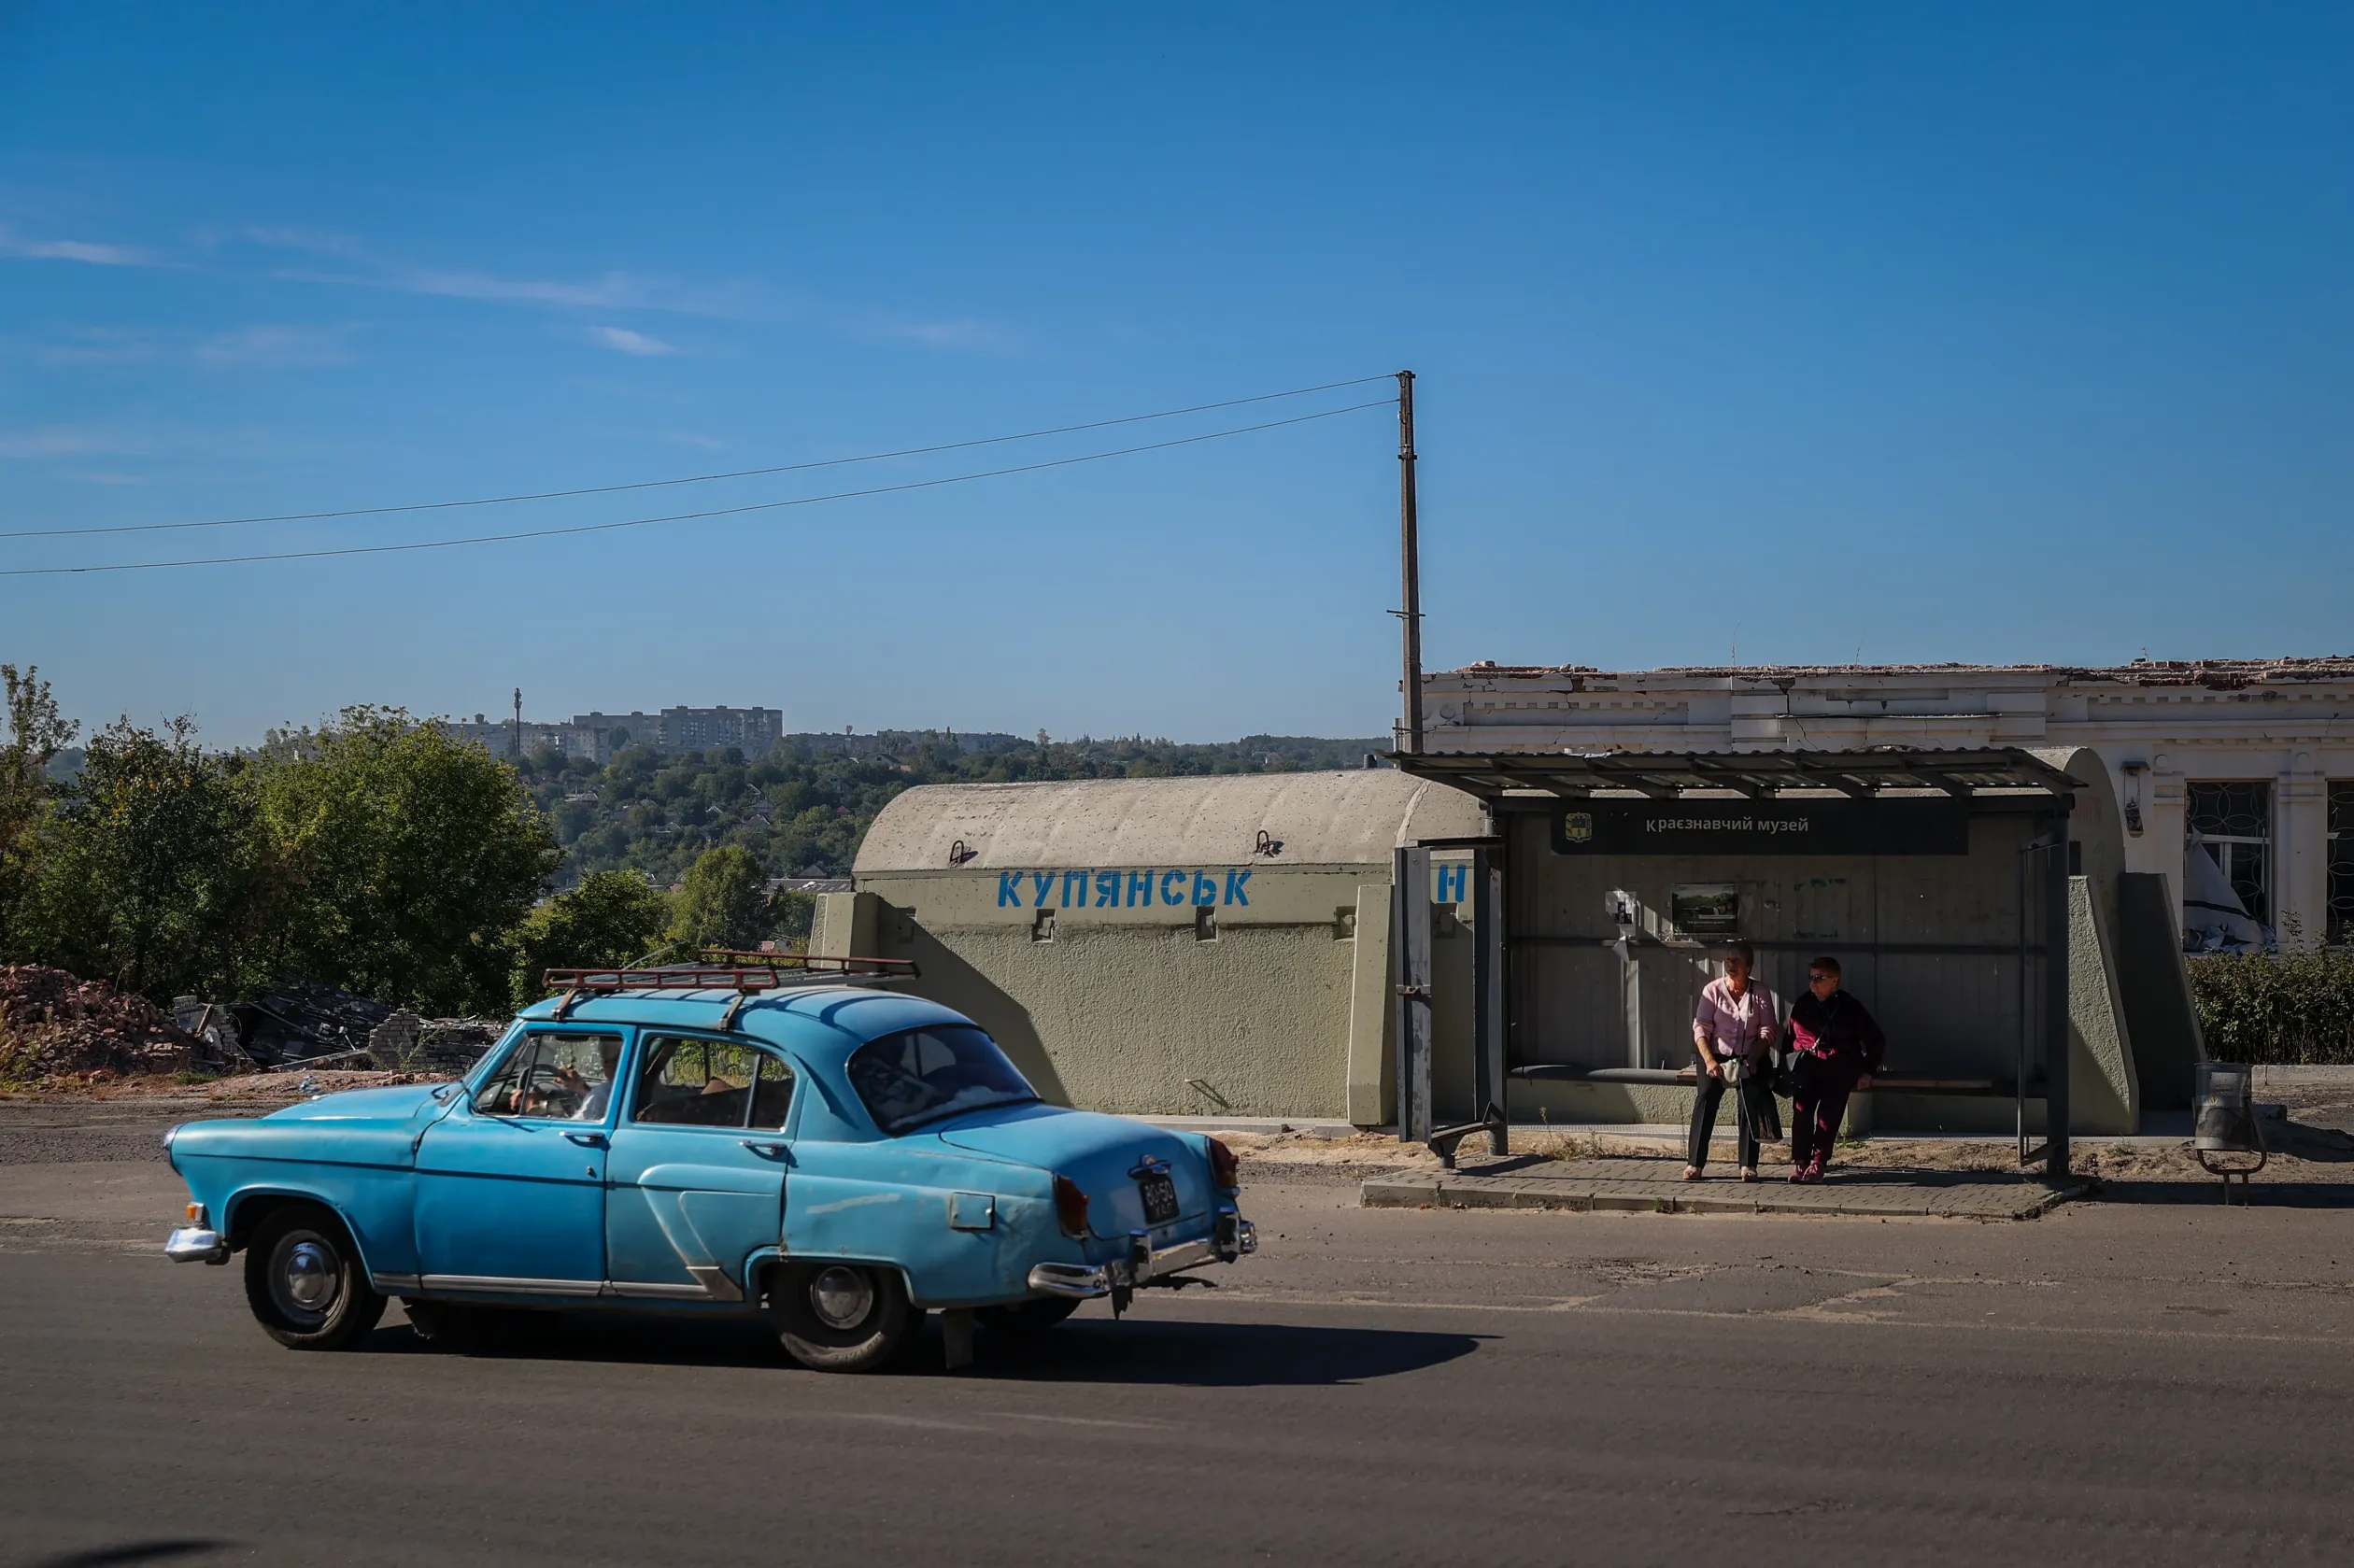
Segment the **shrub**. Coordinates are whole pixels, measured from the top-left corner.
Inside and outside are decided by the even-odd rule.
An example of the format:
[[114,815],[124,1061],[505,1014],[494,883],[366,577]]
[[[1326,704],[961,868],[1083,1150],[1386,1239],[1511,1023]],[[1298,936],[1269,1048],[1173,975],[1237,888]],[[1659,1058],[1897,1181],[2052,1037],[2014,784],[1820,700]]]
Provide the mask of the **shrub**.
[[645,956],[657,944],[671,917],[670,899],[632,871],[590,872],[577,886],[543,903],[528,915],[509,939],[514,954],[511,981],[513,1004],[520,1010],[547,994],[542,979],[547,968],[627,964]]
[[2206,954],[2189,957],[2188,964],[2208,1056],[2219,1061],[2288,1065],[2354,1065],[2354,949],[2332,948],[2275,954]]

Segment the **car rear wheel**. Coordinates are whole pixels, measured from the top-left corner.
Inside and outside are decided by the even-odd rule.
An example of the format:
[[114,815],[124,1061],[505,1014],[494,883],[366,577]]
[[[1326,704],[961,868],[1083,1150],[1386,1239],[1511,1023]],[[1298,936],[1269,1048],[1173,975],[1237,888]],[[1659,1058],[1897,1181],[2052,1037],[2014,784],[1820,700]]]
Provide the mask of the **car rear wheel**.
[[1065,1296],[1045,1296],[1010,1305],[983,1308],[976,1315],[980,1325],[991,1333],[1014,1339],[1032,1338],[1042,1335],[1069,1318],[1082,1303],[1080,1298]]
[[773,1283],[771,1299],[783,1346],[795,1360],[815,1370],[849,1372],[869,1370],[886,1363],[900,1350],[920,1315],[912,1311],[903,1283],[896,1270],[847,1264],[805,1263],[786,1265]]
[[278,1209],[262,1220],[246,1251],[245,1288],[251,1311],[273,1339],[291,1349],[329,1350],[349,1348],[375,1328],[386,1307],[386,1298],[375,1291],[343,1224],[324,1208],[306,1204]]

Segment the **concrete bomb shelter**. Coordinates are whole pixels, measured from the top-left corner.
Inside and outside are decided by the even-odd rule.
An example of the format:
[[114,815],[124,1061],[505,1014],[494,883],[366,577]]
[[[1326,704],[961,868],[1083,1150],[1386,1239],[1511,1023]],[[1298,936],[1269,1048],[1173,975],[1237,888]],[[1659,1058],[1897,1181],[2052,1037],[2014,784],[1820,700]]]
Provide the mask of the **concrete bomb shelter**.
[[[1494,878],[1503,917],[1492,929],[1496,1023],[1478,1030],[1499,1095],[1479,1095],[1468,1123],[1502,1133],[1503,1121],[1673,1122],[1688,1110],[1691,1010],[1723,941],[1743,939],[1758,950],[1758,976],[1788,1007],[1813,955],[1830,954],[1890,1038],[1885,1071],[1854,1103],[1851,1125],[2017,1134],[2023,1160],[2064,1171],[2072,1134],[2132,1134],[2146,1109],[2187,1107],[2199,1038],[2164,878],[2125,872],[2118,810],[2100,759],[2085,751],[2002,748],[1942,751],[1883,747],[1855,752],[1399,754],[1399,770],[1480,798],[1495,824],[1477,873]],[[1398,1117],[1404,1137],[1454,1137],[1416,1016],[1436,996],[1400,943]]]
[[[855,862],[856,891],[821,897],[811,952],[915,959],[921,974],[908,988],[957,1009],[986,1026],[1049,1099],[1087,1109],[1135,1114],[1281,1117],[1380,1124],[1390,1119],[1393,858],[1399,846],[1483,835],[1487,821],[1477,798],[1386,768],[1346,771],[923,786],[901,793],[878,814]],[[1454,911],[1468,897],[1461,856],[1430,870],[1418,908],[1436,937],[1443,1084],[1468,1069],[1470,943]]]

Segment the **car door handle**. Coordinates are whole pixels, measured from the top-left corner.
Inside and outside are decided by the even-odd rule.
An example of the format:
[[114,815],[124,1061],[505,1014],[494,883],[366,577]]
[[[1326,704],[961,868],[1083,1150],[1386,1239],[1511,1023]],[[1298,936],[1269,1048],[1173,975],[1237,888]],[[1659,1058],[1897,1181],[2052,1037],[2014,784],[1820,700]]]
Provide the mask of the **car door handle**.
[[567,1132],[564,1136],[568,1140],[585,1148],[604,1148],[607,1141],[605,1136],[600,1132]]
[[748,1139],[741,1140],[744,1147],[761,1156],[771,1158],[782,1158],[788,1154],[789,1147],[786,1142]]

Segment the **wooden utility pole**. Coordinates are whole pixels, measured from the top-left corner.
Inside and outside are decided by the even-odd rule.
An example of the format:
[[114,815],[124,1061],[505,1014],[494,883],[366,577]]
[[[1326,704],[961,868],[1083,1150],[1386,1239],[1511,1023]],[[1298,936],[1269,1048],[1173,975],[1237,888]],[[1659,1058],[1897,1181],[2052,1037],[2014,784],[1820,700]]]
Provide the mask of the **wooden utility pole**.
[[1423,704],[1420,635],[1418,532],[1412,371],[1397,372],[1400,479],[1400,522],[1403,649],[1403,682],[1405,735],[1400,750],[1412,755],[1423,751]]

